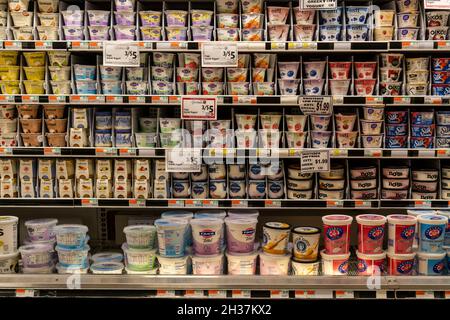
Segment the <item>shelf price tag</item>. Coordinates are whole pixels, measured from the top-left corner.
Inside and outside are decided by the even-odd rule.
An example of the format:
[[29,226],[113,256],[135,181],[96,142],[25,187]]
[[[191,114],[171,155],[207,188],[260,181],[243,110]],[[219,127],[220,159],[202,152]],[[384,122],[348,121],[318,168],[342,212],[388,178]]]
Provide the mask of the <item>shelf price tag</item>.
[[129,202],[129,207],[145,207],[146,205],[146,200],[144,199],[130,199]]
[[117,154],[116,149],[112,148],[96,148],[95,151],[97,156],[112,156]]
[[185,206],[188,207],[202,207],[203,204],[201,200],[194,200],[188,199],[190,200],[185,200]]
[[98,199],[92,198],[88,199],[81,199],[81,206],[84,207],[97,207],[98,205]]
[[323,172],[330,171],[330,154],[329,150],[320,150],[316,151],[303,151],[301,154],[301,172],[307,173],[308,172]]
[[193,298],[203,298],[205,295],[203,290],[186,290],[185,293],[184,297]]
[[66,96],[58,95],[50,95],[48,96],[49,102],[61,103],[65,103],[66,101]]
[[320,97],[310,96],[299,97],[299,104],[301,111],[305,114],[322,114],[329,115],[332,113],[332,109],[333,101],[331,96],[324,96]]
[[15,296],[18,297],[35,297],[37,292],[33,289],[16,289]]
[[336,8],[337,6],[337,0],[301,0],[300,3],[300,7],[306,9],[319,9]]
[[270,297],[273,299],[285,299],[289,298],[289,291],[287,290],[271,290],[270,293]]
[[450,299],[450,291],[445,291],[444,295],[445,299]]
[[184,97],[183,95],[181,102],[181,118],[189,120],[217,120],[217,97]]
[[167,150],[166,155],[166,172],[200,172],[201,170],[202,157],[201,154],[201,149],[193,148],[175,148]]
[[238,63],[238,48],[236,43],[219,42],[217,43],[204,43],[202,46],[202,67],[237,67]]
[[226,290],[208,290],[208,297],[211,298],[225,298],[227,297],[227,293]]
[[295,293],[295,298],[302,299],[326,299],[333,298],[333,294],[331,290],[296,290]]
[[248,201],[244,200],[233,200],[231,201],[232,207],[248,207]]
[[49,156],[57,156],[61,155],[61,148],[57,147],[48,147],[44,148],[44,155]]
[[251,298],[251,291],[249,290],[232,290],[232,298]]
[[168,200],[168,207],[174,208],[175,207],[184,207],[184,201],[182,200],[174,200],[170,199],[172,200]]
[[0,155],[12,155],[13,153],[13,149],[11,148],[6,148],[2,147],[1,149],[0,147]]
[[340,291],[335,291],[336,297],[336,299],[354,299],[354,293],[353,291],[349,291],[344,290]]
[[108,66],[136,67],[140,67],[140,55],[139,46],[136,44],[117,41],[112,42],[104,42],[103,53],[103,65]]
[[385,290],[377,290],[376,293],[376,299],[387,299],[387,291]]
[[265,207],[269,207],[280,208],[281,206],[281,201],[277,200],[265,200]]
[[22,47],[22,43],[19,41],[5,41],[4,44],[5,49],[21,49]]
[[417,208],[431,208],[432,204],[431,201],[425,201],[422,200],[418,201],[414,201],[414,207]]
[[416,299],[435,299],[435,296],[434,291],[416,291]]
[[450,9],[450,0],[425,0],[424,3],[424,8],[427,9]]
[[175,290],[157,290],[156,295],[158,297],[175,297]]

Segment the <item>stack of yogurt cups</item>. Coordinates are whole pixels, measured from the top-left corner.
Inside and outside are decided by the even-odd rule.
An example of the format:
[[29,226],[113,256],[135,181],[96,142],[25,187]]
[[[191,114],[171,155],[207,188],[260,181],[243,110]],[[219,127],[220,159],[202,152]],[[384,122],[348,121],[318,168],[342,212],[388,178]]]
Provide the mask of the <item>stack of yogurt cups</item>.
[[416,95],[426,95],[428,87],[429,79],[429,57],[419,57],[417,58],[406,58],[406,91],[407,95],[415,96]]
[[239,4],[237,0],[231,1],[225,0],[221,0],[216,2],[217,14],[217,29],[216,29],[218,41],[240,41],[239,32],[239,11],[238,4]]
[[420,28],[418,26],[420,19],[420,13],[417,0],[407,1],[397,0],[397,9],[398,7],[397,14],[397,39],[403,41],[415,40],[419,39]]
[[90,271],[94,274],[122,274],[124,269],[123,258],[123,254],[116,252],[100,252],[91,256],[92,263],[90,267]]
[[114,27],[115,40],[136,40],[136,29],[135,25],[136,13],[134,12],[135,6],[135,0],[115,0],[115,9],[114,14],[116,23]]
[[53,273],[57,259],[55,250],[56,236],[54,229],[58,223],[58,219],[36,219],[25,221],[24,225],[27,231],[27,237],[24,241],[24,244],[19,249],[22,259],[22,273]]
[[362,132],[361,139],[363,148],[380,148],[383,143],[383,134],[381,133],[382,127],[383,129],[384,106],[363,106],[363,119],[360,120]]
[[404,54],[380,54],[381,58],[380,79],[380,94],[383,96],[397,96],[402,94],[402,71]]
[[268,25],[267,27],[268,31],[269,41],[287,41],[289,33],[289,24],[287,24],[288,18],[290,18],[290,7],[272,6],[267,6]]
[[323,222],[324,249],[320,252],[322,259],[322,273],[325,275],[347,275],[349,270],[350,244],[351,225],[353,220],[352,216],[342,215],[328,215],[321,218]]
[[110,39],[110,27],[109,29],[110,21],[110,10],[87,10],[87,13],[89,25],[88,27],[90,40],[99,41],[105,41]]
[[300,66],[300,62],[296,61],[292,61],[286,62],[278,61],[278,70],[279,68],[280,79],[278,79],[278,83],[280,88],[280,95],[297,95],[300,83],[300,77],[302,73],[298,72]]
[[385,9],[380,10],[375,10],[374,13],[375,20],[374,37],[374,41],[388,41],[393,39],[394,31],[393,21],[395,13],[395,10]]
[[317,96],[322,94],[325,82],[324,76],[327,62],[325,61],[303,61],[304,71],[304,78],[303,82],[304,90],[304,94],[310,96]]
[[254,1],[243,1],[242,4],[241,25],[242,27],[242,36],[241,40],[246,41],[264,41],[264,22],[263,5],[263,1],[259,0]]
[[295,23],[294,28],[294,37],[295,41],[313,41],[315,37],[314,37],[316,29],[316,24],[314,24],[314,19],[317,12],[313,9],[301,9],[300,7],[296,7],[292,10],[294,10]]
[[320,10],[319,13],[320,22],[319,33],[320,41],[342,41],[342,15],[343,7],[338,7],[335,9],[330,9]]
[[448,24],[448,20],[450,12],[448,11],[427,11],[426,14],[427,36],[426,40],[444,40],[448,39],[448,31],[449,29]]
[[160,218],[155,221],[158,243],[158,253],[157,258],[159,265],[159,273],[166,275],[175,274],[180,275],[184,275],[189,273],[190,266],[189,255],[192,251],[192,233],[190,223],[194,216],[192,212],[186,211],[168,211],[162,213]]
[[188,17],[188,12],[183,10],[165,10],[165,17],[166,25],[165,32],[167,41],[188,41],[187,29]]
[[87,273],[89,266],[89,258],[88,256],[90,247],[87,243],[89,239],[87,235],[88,227],[84,225],[72,224],[64,224],[57,226],[53,229],[56,235],[56,240],[57,244],[55,249],[58,255],[59,263],[55,266],[59,274],[75,273]]
[[367,19],[369,11],[369,6],[348,6],[345,8],[346,18],[346,41],[368,41],[370,36],[369,33],[369,27],[367,23]]
[[0,273],[16,273],[18,268],[19,258],[19,251],[17,250],[18,242],[18,223],[19,219],[14,216],[0,216],[0,227],[2,231],[0,235]]
[[411,129],[410,148],[434,148],[434,132],[435,130],[434,111],[411,111],[411,117],[410,115],[411,123],[410,127]]
[[[162,36],[161,27],[161,19],[162,13],[159,11],[148,10],[150,11],[139,11],[139,13],[141,24],[140,30],[141,34],[141,39],[148,41],[160,41]],[[119,11],[115,13],[116,20],[119,24],[133,26],[135,23],[135,13],[132,11]]]
[[[436,121],[437,125],[436,132],[436,148],[450,148],[450,111],[437,111],[436,116]],[[449,187],[447,188],[450,188],[450,184]]]
[[450,58],[432,58],[432,95],[442,96],[446,96],[450,95]]
[[288,275],[290,266],[291,253],[289,249],[289,243],[291,230],[291,226],[289,224],[280,222],[266,222],[263,227],[263,234],[262,251],[259,256],[260,260],[260,275]]
[[292,271],[292,275],[303,276],[318,276],[320,264],[318,254],[321,230],[320,228],[309,226],[299,226],[292,229],[293,254],[291,259]]
[[356,220],[358,225],[358,248],[356,252],[358,261],[357,266],[357,271],[359,275],[381,275],[385,270],[386,253],[383,249],[383,245],[385,236],[385,225],[387,220],[384,216],[372,214],[364,214],[356,216]]
[[190,29],[192,34],[192,41],[211,41],[213,37],[213,31],[214,27],[210,25],[214,20],[213,18],[214,12],[210,10],[205,10],[191,9],[190,13],[191,15],[191,23],[192,25]]
[[[131,225],[124,228],[124,232],[126,237],[127,242],[122,245],[122,249],[124,253],[125,263],[125,269],[128,274],[156,274],[157,270],[156,253],[156,227],[152,225]],[[118,268],[123,266],[117,265]]]
[[228,217],[224,219],[226,230],[226,240],[227,248],[226,255],[228,263],[228,274],[233,275],[252,275],[256,274],[257,260],[258,255],[257,246],[255,242],[256,229],[258,220],[259,212],[255,210],[239,211],[230,210],[228,213]]

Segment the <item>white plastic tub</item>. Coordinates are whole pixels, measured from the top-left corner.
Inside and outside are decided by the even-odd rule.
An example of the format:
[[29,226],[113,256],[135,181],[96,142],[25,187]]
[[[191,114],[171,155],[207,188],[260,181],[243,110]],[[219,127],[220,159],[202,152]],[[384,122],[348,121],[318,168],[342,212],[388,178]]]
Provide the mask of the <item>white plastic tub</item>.
[[18,268],[19,252],[14,252],[12,253],[4,254],[0,255],[0,272],[1,274],[5,274],[16,273]]
[[88,272],[89,268],[87,267],[81,268],[83,267],[69,266],[64,266],[58,263],[56,266],[57,273],[62,274],[85,274]]
[[391,254],[408,254],[412,252],[412,248],[416,231],[417,218],[413,216],[405,215],[387,215],[388,227],[388,252]]
[[36,219],[30,220],[25,222],[24,224],[27,230],[29,240],[34,241],[32,242],[39,241],[46,241],[55,239],[55,235],[54,228],[57,225],[58,221],[57,219]]
[[325,275],[348,275],[348,266],[349,265],[348,261],[351,253],[330,255],[325,253],[325,249],[320,252],[322,259],[322,273]]
[[386,263],[386,253],[382,252],[377,254],[366,254],[356,251],[357,259],[358,257],[357,271],[359,275],[381,275],[385,269]]
[[156,249],[133,249],[129,248],[125,242],[122,246],[124,252],[125,260],[125,264],[126,268],[132,271],[149,271],[157,268],[156,261]]
[[328,254],[340,255],[349,253],[350,241],[350,229],[353,219],[351,216],[343,215],[329,215],[322,217],[322,219],[324,226],[324,244],[327,255]]
[[187,273],[187,265],[188,265],[187,261],[189,257],[188,256],[171,258],[165,257],[158,255],[157,258],[159,265],[159,274],[166,275],[186,275]]
[[319,273],[320,262],[318,261],[299,261],[294,258],[291,259],[292,271],[292,275],[299,276],[317,276]]
[[416,253],[400,254],[394,254],[387,252],[387,270],[389,275],[398,276],[405,276],[412,275],[414,268]]
[[55,249],[58,254],[59,264],[64,268],[72,267],[85,268],[89,266],[88,259],[88,253],[90,248],[87,244],[82,248],[78,248],[76,249],[61,247],[58,244]]
[[96,254],[95,254],[91,257],[91,261],[94,263],[107,262],[122,262],[123,260],[123,256],[121,253],[111,252],[101,252]]
[[5,254],[12,253],[17,251],[17,241],[18,233],[17,229],[18,225],[18,218],[13,216],[0,216],[0,230],[2,231],[0,234],[0,254]]
[[23,268],[35,268],[48,267],[52,262],[53,255],[54,249],[51,244],[32,244],[30,245],[26,245],[19,247],[19,252],[21,253]]
[[255,252],[249,254],[245,253],[240,254],[236,253],[232,254],[233,253],[226,253],[227,260],[228,264],[228,274],[233,275],[254,275],[256,272],[257,260],[258,254],[255,250]]
[[78,225],[75,224],[71,225],[59,225],[54,228],[56,236],[58,246],[66,248],[82,248],[85,246],[88,229],[88,227],[83,225]]
[[123,272],[124,267],[123,263],[119,262],[98,262],[91,265],[90,269],[93,274],[122,274]]
[[383,252],[383,244],[385,232],[385,225],[387,220],[385,216],[370,214],[366,214],[362,215],[358,215],[356,218],[358,225],[358,252],[365,254],[377,254]]
[[186,231],[188,227],[188,219],[173,219],[163,218],[155,221],[155,225],[157,230],[158,242],[159,251],[160,255],[167,257],[179,257],[184,255],[186,243]]
[[223,221],[225,221],[226,227],[227,233],[226,231],[227,247],[229,252],[234,253],[249,253],[254,251],[255,235],[256,234],[257,220],[256,218],[243,218],[239,219],[228,217]]
[[205,256],[196,255],[192,256],[192,269],[194,275],[219,275],[223,274],[223,254],[217,254],[219,255]]
[[156,227],[152,225],[135,225],[131,226],[126,226],[123,231],[125,233],[127,242],[129,248],[140,249],[153,249],[156,244]]
[[429,276],[442,276],[446,269],[446,260],[447,252],[438,253],[434,253],[418,252],[417,257],[418,255],[418,275]]
[[271,254],[264,252],[259,253],[260,265],[260,275],[288,275],[289,271],[291,254],[279,255]]
[[200,255],[215,255],[221,252],[220,240],[222,236],[224,222],[222,219],[214,218],[202,218],[198,219],[194,219],[190,222],[192,231],[193,245],[194,253]]

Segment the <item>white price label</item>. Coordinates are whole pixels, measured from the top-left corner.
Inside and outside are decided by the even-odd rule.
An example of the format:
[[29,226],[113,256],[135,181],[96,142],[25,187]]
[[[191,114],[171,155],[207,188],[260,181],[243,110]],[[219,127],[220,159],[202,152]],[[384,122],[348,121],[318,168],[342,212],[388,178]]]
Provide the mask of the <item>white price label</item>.
[[236,43],[222,43],[204,43],[202,46],[202,67],[238,67],[238,48]]
[[202,157],[201,154],[201,149],[193,148],[175,148],[168,150],[166,157],[166,172],[200,172],[201,170]]
[[424,3],[424,8],[427,9],[450,9],[450,0],[425,0]]
[[316,151],[303,151],[301,154],[301,172],[307,173],[308,172],[319,172],[330,171],[330,154],[329,150],[320,150]]
[[299,98],[299,103],[301,111],[305,114],[323,114],[330,115],[332,112],[332,97],[328,96],[317,97],[315,96],[304,96]]
[[140,60],[139,47],[137,44],[117,42],[105,42],[103,49],[103,65],[108,66],[138,67],[140,66]]
[[217,97],[182,97],[181,104],[181,118],[189,120],[217,120]]
[[301,0],[300,3],[301,3],[301,7],[307,9],[319,9],[336,8],[337,6],[337,0]]

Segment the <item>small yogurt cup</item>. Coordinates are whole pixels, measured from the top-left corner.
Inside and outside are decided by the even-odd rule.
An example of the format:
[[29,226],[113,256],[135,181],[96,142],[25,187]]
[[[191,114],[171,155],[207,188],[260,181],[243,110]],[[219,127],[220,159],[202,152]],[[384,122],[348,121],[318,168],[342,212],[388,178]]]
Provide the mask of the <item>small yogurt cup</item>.
[[122,11],[115,11],[114,13],[115,21],[117,25],[127,26],[131,26],[135,25],[136,15],[136,13],[134,12]]
[[345,11],[346,17],[346,21],[347,25],[360,25],[365,24],[367,20],[367,16],[369,11],[369,7],[365,6],[346,6]]
[[342,26],[340,25],[321,25],[319,28],[319,33],[320,41],[341,41],[342,35],[341,37],[342,30]]
[[64,21],[64,25],[66,26],[77,27],[81,27],[83,26],[84,18],[84,11],[82,10],[67,10],[65,11],[61,11],[62,16]]
[[298,25],[294,25],[294,35],[295,41],[313,41],[315,33],[316,25],[314,24],[305,25],[297,24]]
[[272,41],[286,41],[288,40],[289,30],[289,25],[268,25],[269,40]]
[[447,11],[430,11],[426,12],[426,17],[427,27],[447,26],[448,22],[449,12]]
[[314,23],[314,19],[316,11],[315,10],[307,9],[302,9],[299,7],[295,7],[294,10],[295,21],[297,25],[310,25]]
[[305,95],[314,96],[321,95],[323,90],[324,82],[326,82],[322,79],[307,79],[303,81]]
[[369,40],[369,36],[368,31],[369,30],[368,25],[347,25],[346,28],[346,40],[349,41],[367,41]]
[[157,27],[161,26],[161,19],[162,13],[159,11],[141,11],[140,10],[139,15],[141,19],[142,26]]
[[312,148],[327,148],[330,142],[331,137],[332,133],[331,131],[312,131],[311,134]]
[[179,10],[165,10],[166,20],[167,26],[172,27],[185,27],[187,23],[187,17],[188,13],[187,11]]
[[402,12],[398,14],[397,15],[397,22],[398,28],[406,28],[417,27],[418,22],[419,14],[418,12]]
[[315,131],[325,131],[328,129],[331,117],[331,115],[312,115],[310,116],[311,120],[312,130]]
[[64,26],[63,29],[65,40],[84,40],[84,36],[83,27]]
[[375,10],[374,12],[375,22],[375,26],[378,27],[386,27],[393,26],[393,19],[395,15],[395,10]]
[[102,10],[87,10],[87,11],[89,26],[109,26],[110,11]]
[[320,23],[322,25],[338,25],[342,24],[342,13],[343,9],[342,7],[338,7],[334,9],[323,9],[319,11]]
[[397,31],[397,36],[400,41],[405,40],[418,40],[419,28],[413,27],[409,27],[411,28],[398,28]]
[[394,27],[390,26],[383,26],[379,27],[375,27],[374,30],[374,40],[377,41],[388,41],[393,39],[394,31]]
[[114,25],[114,29],[115,39],[118,40],[135,40],[136,38],[136,28],[133,26],[126,26]]
[[440,26],[436,27],[427,27],[427,40],[446,40],[448,37],[448,33],[449,27],[445,26]]
[[192,9],[190,12],[191,16],[191,20],[192,26],[210,26],[211,24],[212,19],[213,15],[213,11],[208,10],[204,10]]

